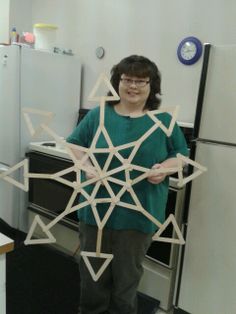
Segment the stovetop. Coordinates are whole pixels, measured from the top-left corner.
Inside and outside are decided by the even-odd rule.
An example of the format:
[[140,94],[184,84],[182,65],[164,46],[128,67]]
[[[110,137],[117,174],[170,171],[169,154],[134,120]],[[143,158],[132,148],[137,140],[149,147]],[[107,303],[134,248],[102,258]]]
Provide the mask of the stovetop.
[[31,142],[29,145],[29,150],[31,151],[35,151],[51,155],[57,157],[59,157],[64,158],[69,160],[71,159],[69,155],[63,147],[54,141],[44,141],[42,142]]

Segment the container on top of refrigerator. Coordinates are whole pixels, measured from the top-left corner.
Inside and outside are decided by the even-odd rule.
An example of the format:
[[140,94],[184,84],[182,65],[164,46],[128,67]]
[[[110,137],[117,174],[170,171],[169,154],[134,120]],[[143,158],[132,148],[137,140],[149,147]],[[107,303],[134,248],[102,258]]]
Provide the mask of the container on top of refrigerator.
[[13,27],[10,34],[10,42],[11,44],[16,43],[19,41],[19,34],[17,32],[16,27]]
[[53,50],[56,44],[57,35],[57,31],[58,27],[55,25],[51,24],[37,23],[38,24],[34,24],[33,31],[35,38],[35,49],[49,51],[53,52]]

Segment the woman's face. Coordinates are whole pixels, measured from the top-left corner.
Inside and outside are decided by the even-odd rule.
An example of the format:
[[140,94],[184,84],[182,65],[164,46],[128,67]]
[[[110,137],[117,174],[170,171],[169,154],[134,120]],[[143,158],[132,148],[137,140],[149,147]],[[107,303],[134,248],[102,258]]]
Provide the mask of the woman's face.
[[120,101],[124,104],[131,105],[144,108],[145,104],[150,92],[150,81],[149,77],[146,77],[142,78],[133,76],[129,76],[125,74],[122,74],[121,77],[119,85],[119,91]]

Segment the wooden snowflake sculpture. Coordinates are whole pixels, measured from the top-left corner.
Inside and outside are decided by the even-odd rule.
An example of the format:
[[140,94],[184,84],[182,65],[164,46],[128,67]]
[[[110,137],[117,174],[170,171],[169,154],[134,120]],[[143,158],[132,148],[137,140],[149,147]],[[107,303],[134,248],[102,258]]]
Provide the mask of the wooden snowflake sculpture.
[[[101,251],[102,235],[105,226],[116,205],[137,211],[153,222],[157,227],[158,231],[153,237],[153,241],[159,241],[180,244],[184,244],[185,242],[175,219],[174,215],[170,215],[163,224],[150,214],[142,205],[133,188],[135,184],[145,179],[151,174],[178,172],[178,186],[180,187],[200,175],[206,168],[186,157],[180,154],[177,155],[178,163],[178,167],[152,170],[132,163],[136,153],[142,144],[157,128],[161,128],[166,135],[170,136],[176,121],[178,107],[146,112],[150,119],[154,122],[153,126],[136,141],[118,146],[114,146],[104,124],[105,104],[107,100],[119,100],[119,97],[107,78],[103,73],[96,83],[89,97],[89,101],[97,101],[100,105],[100,116],[99,125],[90,147],[88,148],[68,143],[56,134],[47,126],[53,117],[53,113],[27,108],[23,108],[23,114],[30,133],[34,137],[42,132],[48,133],[59,145],[64,147],[73,162],[73,166],[54,174],[30,173],[27,158],[8,170],[0,174],[0,178],[28,192],[29,184],[29,178],[33,178],[55,180],[72,188],[73,191],[65,210],[47,225],[41,220],[39,215],[36,215],[25,240],[26,245],[33,244],[52,243],[56,241],[50,230],[54,225],[68,214],[79,210],[90,204],[98,229],[96,247],[96,252],[81,251],[81,255],[94,281],[97,281],[114,256]],[[169,127],[167,129],[158,118],[158,113],[169,112],[172,117]],[[99,270],[95,272],[89,260],[90,256],[105,260]],[[190,164],[198,169],[192,174],[184,179],[182,173],[184,164]],[[24,168],[23,175],[23,183],[17,181],[8,175],[22,167]],[[172,223],[176,238],[169,238],[161,237],[161,233]],[[35,130],[30,117],[31,113],[44,117],[39,126]],[[105,216],[101,219],[97,209],[97,205],[106,202],[109,206]],[[95,96],[101,84],[105,84],[112,96]],[[107,153],[108,156],[103,167],[100,166],[94,154],[100,153]],[[46,238],[38,239],[32,238],[36,226],[40,226]],[[108,148],[97,148],[96,144],[100,135],[103,135],[107,143]],[[97,193],[101,185],[107,190],[109,197],[105,198],[97,198]],[[109,168],[111,161],[116,157],[121,162],[121,166],[111,170]],[[95,174],[93,178],[81,182],[81,176],[82,171]],[[122,195],[128,191],[133,201],[133,204],[123,202],[121,199]],[[76,173],[76,181],[72,182],[62,177],[73,171]],[[127,148],[131,148],[131,152],[128,158],[125,160],[119,152]],[[84,196],[85,201],[77,205],[74,205],[78,193]],[[131,181],[130,173],[133,170],[138,170],[142,174]],[[119,180],[113,176],[121,171],[125,173],[125,180]],[[121,188],[116,195],[109,183],[118,184]],[[94,186],[91,194],[86,193],[85,187],[92,184]],[[76,152],[82,153],[82,158],[78,159]],[[92,165],[88,164],[88,158],[92,163]]]

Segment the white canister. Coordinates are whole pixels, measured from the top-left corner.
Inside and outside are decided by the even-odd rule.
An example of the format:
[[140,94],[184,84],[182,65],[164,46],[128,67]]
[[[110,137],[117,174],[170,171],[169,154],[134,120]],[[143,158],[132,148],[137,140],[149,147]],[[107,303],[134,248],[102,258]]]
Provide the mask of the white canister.
[[56,44],[57,35],[57,31],[58,27],[56,25],[39,23],[38,24],[34,24],[34,30],[33,30],[35,37],[35,49],[50,51],[52,51]]

